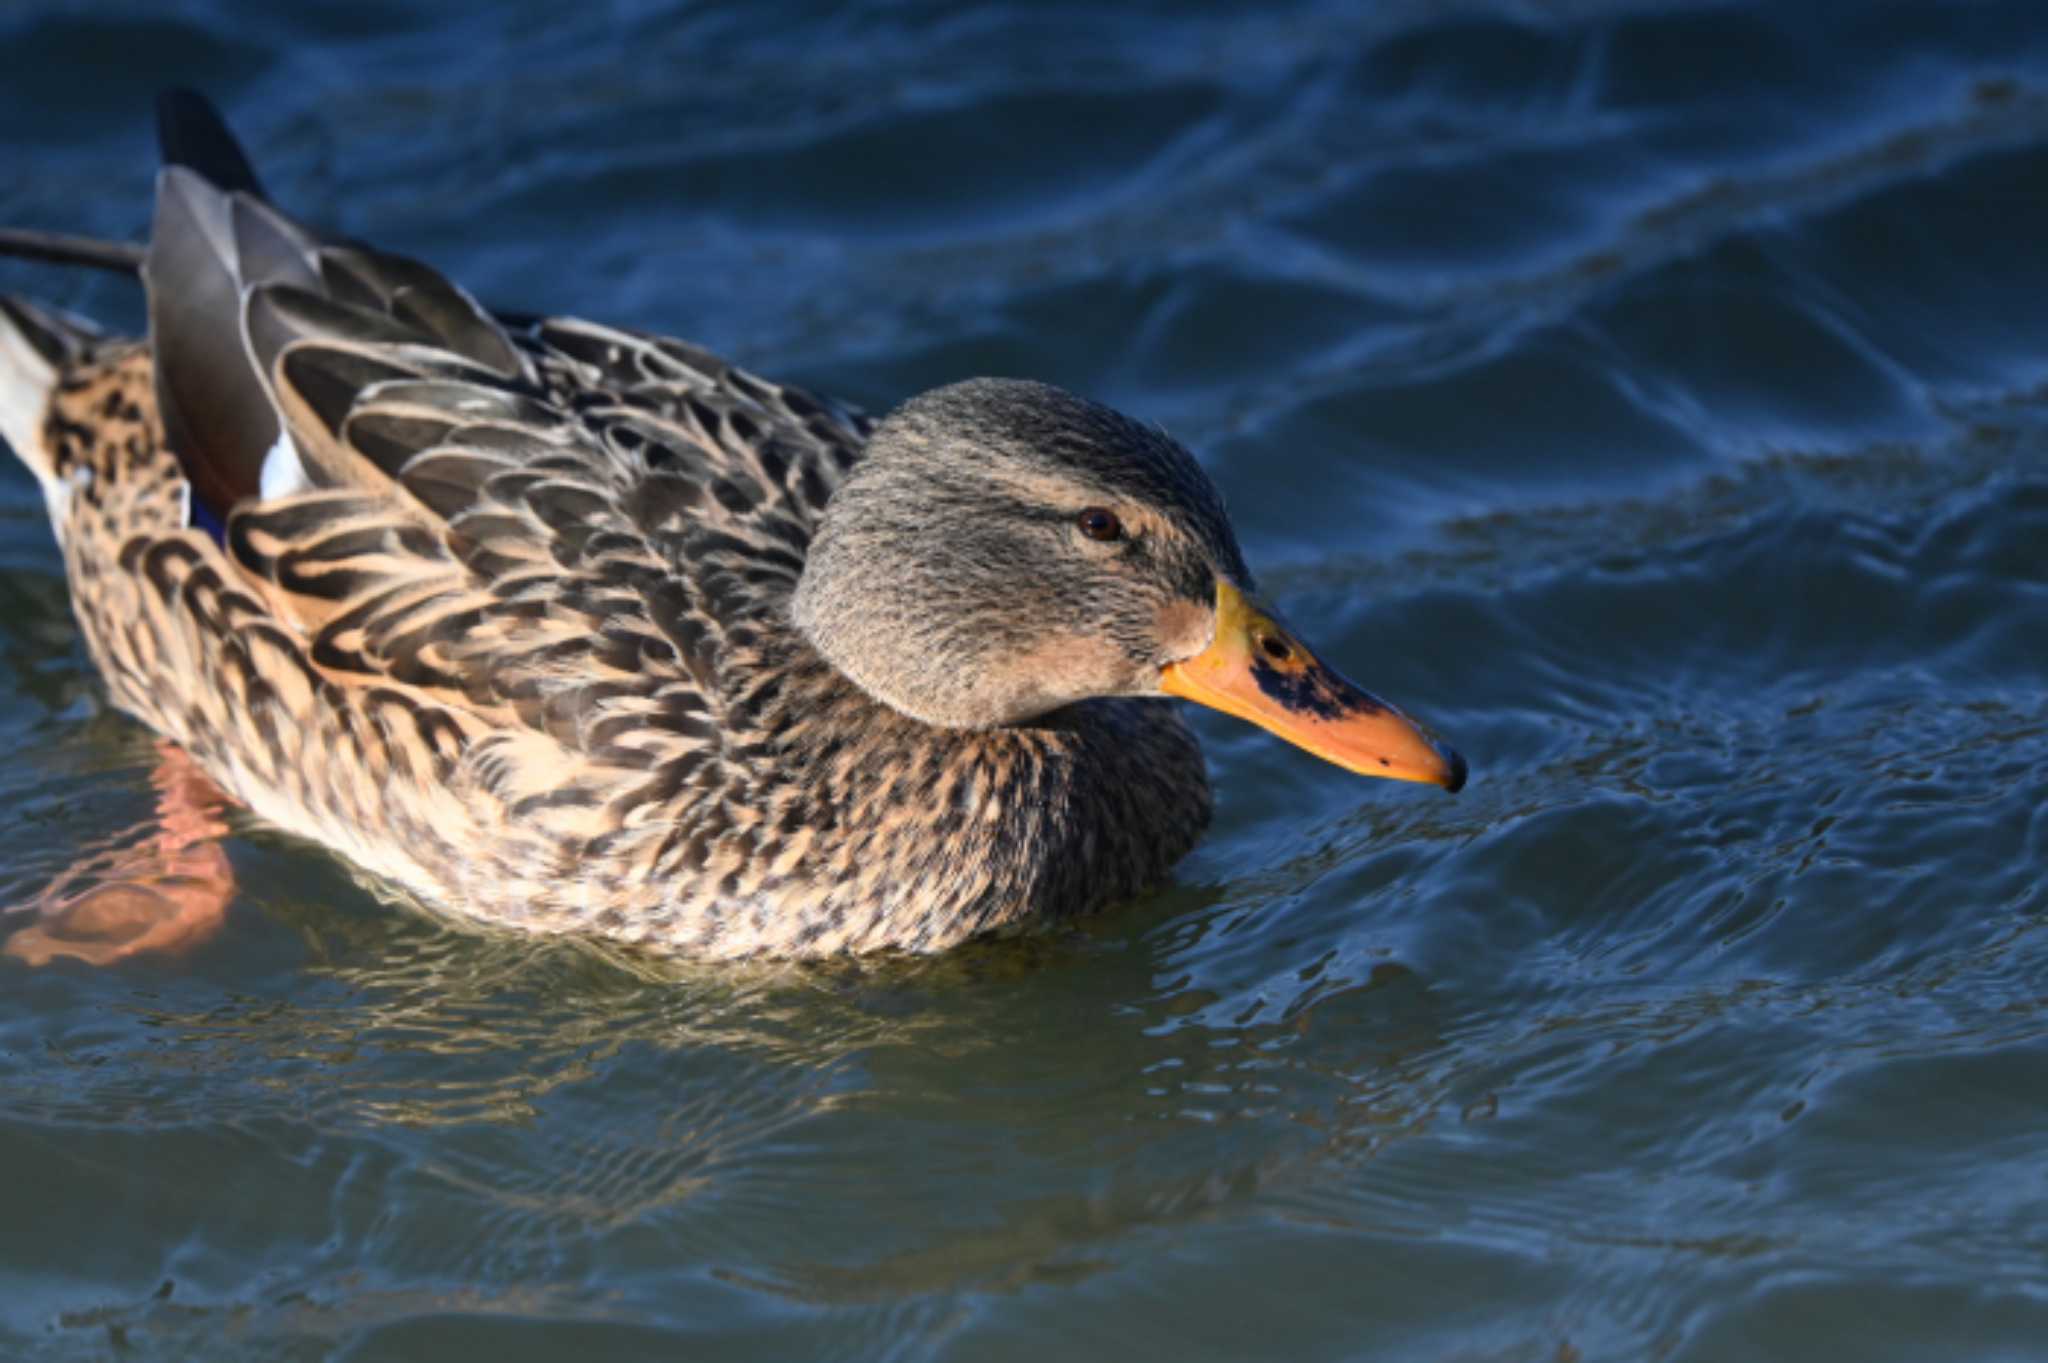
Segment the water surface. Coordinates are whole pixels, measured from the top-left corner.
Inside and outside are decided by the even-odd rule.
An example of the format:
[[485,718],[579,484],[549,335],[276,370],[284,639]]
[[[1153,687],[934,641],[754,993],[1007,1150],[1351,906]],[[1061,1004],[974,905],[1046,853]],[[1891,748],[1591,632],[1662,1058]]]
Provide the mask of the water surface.
[[[2048,1356],[2048,286],[2048,26],[2031,3],[1800,5],[1555,0],[1227,6],[655,5],[78,5],[35,1],[0,15],[0,220],[132,237],[148,216],[151,91],[193,82],[223,101],[281,201],[311,218],[436,262],[492,302],[658,328],[878,409],[921,387],[982,372],[1050,378],[1167,425],[1216,472],[1263,583],[1331,657],[1436,723],[1474,762],[1463,796],[1357,780],[1219,716],[1198,719],[1222,798],[1215,832],[1162,893],[1071,931],[914,962],[800,971],[655,969],[593,949],[460,933],[408,911],[319,851],[246,823],[230,842],[240,889],[226,932],[189,955],[108,969],[0,967],[0,1354],[37,1359],[844,1358],[2014,1359]],[[74,631],[38,493],[11,463],[0,475],[0,902],[22,903],[91,844],[150,811],[148,737],[105,705]],[[138,296],[118,280],[7,265],[0,286],[134,326]]]

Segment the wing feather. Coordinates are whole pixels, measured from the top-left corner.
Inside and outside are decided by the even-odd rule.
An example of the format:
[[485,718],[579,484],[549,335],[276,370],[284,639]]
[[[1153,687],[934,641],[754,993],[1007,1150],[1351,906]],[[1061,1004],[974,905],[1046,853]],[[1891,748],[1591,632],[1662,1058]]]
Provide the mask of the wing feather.
[[[193,156],[164,170],[147,274],[160,398],[172,444],[199,498],[222,516],[227,552],[273,630],[299,641],[322,688],[339,688],[363,724],[397,723],[399,715],[461,715],[473,777],[516,807],[578,809],[600,789],[621,803],[618,820],[650,792],[683,792],[713,775],[755,651],[783,619],[819,515],[870,433],[866,418],[793,388],[768,383],[688,343],[563,318],[509,325],[424,264],[312,231],[269,205],[224,129],[195,115],[179,133]],[[295,477],[272,480],[286,495],[262,497],[263,469],[275,446],[296,456]]]

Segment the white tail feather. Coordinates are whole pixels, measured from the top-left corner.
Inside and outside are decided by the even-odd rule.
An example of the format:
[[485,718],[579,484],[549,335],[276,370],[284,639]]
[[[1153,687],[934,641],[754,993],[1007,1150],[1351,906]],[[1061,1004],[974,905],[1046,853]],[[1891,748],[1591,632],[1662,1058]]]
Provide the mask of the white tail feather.
[[57,377],[57,366],[31,343],[18,324],[11,309],[0,309],[0,435],[46,485],[50,476],[50,461],[42,442],[42,428],[49,396]]
[[91,324],[70,315],[45,311],[16,299],[0,297],[0,434],[37,478],[47,502],[51,519],[60,541],[65,534],[73,485],[57,476],[43,433],[51,393],[63,372],[79,359],[100,334]]

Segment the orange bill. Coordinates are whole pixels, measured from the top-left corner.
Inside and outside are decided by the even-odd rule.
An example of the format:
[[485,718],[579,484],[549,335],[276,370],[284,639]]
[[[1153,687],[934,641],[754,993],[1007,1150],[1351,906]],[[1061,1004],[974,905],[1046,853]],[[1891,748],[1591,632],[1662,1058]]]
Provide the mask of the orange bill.
[[1468,772],[1464,760],[1394,708],[1354,685],[1321,660],[1267,611],[1257,606],[1232,584],[1218,580],[1217,629],[1209,648],[1191,658],[1165,666],[1160,677],[1163,691],[1247,720],[1326,760],[1359,774],[1434,784],[1454,793],[1463,787]]

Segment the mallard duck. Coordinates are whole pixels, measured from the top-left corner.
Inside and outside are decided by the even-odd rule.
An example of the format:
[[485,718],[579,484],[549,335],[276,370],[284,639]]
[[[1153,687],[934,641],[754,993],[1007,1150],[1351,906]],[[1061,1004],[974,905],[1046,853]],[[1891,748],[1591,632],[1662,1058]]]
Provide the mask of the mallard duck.
[[42,484],[85,640],[115,703],[176,744],[256,816],[325,845],[447,913],[527,932],[595,934],[662,952],[725,958],[943,949],[970,937],[1085,914],[1155,887],[1205,830],[1212,805],[1200,750],[1169,697],[1223,709],[1354,772],[1460,788],[1463,760],[1323,662],[1256,593],[1219,493],[1188,451],[1157,429],[1044,383],[981,377],[918,394],[881,420],[738,369],[695,345],[577,319],[497,315],[425,265],[313,230],[275,208],[219,117],[195,94],[171,94],[159,106],[165,158],[145,260],[149,337],[123,341],[14,299],[0,304],[0,430]]

